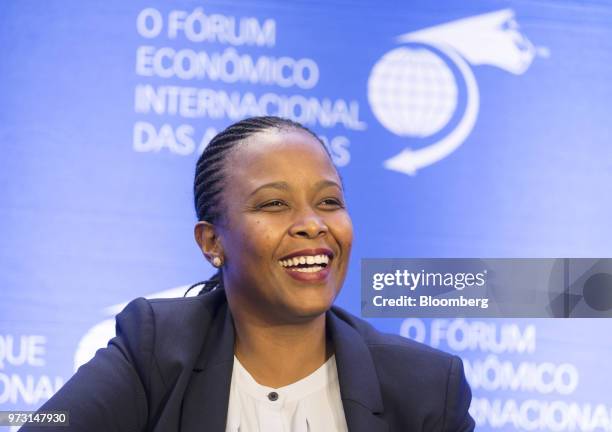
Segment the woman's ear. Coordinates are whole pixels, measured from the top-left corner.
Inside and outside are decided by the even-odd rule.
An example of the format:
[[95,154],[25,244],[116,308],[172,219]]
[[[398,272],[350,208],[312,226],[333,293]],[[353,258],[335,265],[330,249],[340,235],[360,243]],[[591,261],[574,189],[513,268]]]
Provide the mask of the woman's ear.
[[223,252],[223,248],[218,234],[214,225],[205,221],[199,221],[194,228],[194,237],[206,259],[212,264],[218,267],[215,263],[215,258],[222,261],[224,260]]

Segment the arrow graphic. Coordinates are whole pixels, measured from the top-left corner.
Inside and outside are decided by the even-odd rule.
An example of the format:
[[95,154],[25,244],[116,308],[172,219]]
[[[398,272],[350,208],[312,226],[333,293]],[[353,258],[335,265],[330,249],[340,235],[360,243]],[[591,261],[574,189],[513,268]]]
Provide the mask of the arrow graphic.
[[448,135],[436,143],[424,148],[415,150],[410,148],[406,148],[398,154],[384,162],[385,168],[414,176],[418,170],[434,163],[446,157],[460,146],[471,132],[477,119],[479,107],[479,91],[475,77],[467,62],[450,47],[439,43],[433,46],[446,54],[457,66],[465,80],[467,96],[466,108],[458,126]]

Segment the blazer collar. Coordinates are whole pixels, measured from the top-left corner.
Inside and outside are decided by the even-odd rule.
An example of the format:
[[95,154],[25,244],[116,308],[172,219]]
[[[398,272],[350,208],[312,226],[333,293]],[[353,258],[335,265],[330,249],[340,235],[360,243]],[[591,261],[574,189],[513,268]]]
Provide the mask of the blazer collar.
[[183,401],[180,430],[186,432],[200,432],[204,430],[212,432],[225,432],[234,354],[234,328],[223,290],[218,289],[205,295],[204,301],[210,315],[209,327],[201,330],[207,332],[207,336],[194,366]]
[[[204,430],[215,432],[224,432],[227,417],[234,352],[234,324],[222,289],[207,294],[211,319],[204,345],[194,366],[190,382],[185,394],[181,423],[181,431],[192,432]],[[384,411],[379,383],[373,361],[369,349],[359,333],[335,313],[334,308],[326,313],[326,323],[334,344],[341,396],[349,432],[388,432],[388,425],[379,415]]]
[[327,325],[334,343],[339,382],[343,406],[349,431],[354,432],[388,432],[388,424],[379,416],[383,411],[383,405],[379,382],[373,360],[367,344],[357,330],[341,318],[336,312],[345,313],[334,307],[327,314]]

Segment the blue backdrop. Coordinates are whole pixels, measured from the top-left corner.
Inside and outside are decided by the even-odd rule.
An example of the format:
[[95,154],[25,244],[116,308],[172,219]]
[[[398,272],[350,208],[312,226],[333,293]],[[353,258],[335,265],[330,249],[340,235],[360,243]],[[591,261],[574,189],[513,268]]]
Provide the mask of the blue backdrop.
[[[181,295],[185,286],[212,274],[193,241],[192,179],[196,158],[213,134],[241,117],[265,114],[287,116],[304,123],[324,138],[345,181],[356,237],[349,276],[337,303],[359,314],[359,261],[365,257],[609,257],[611,245],[612,123],[612,5],[597,1],[422,1],[386,2],[176,1],[6,1],[0,4],[0,318],[0,409],[36,409],[113,334],[113,316],[132,297]],[[379,329],[412,337],[462,356],[474,395],[472,412],[481,430],[612,431],[611,320],[470,320],[372,319]]]

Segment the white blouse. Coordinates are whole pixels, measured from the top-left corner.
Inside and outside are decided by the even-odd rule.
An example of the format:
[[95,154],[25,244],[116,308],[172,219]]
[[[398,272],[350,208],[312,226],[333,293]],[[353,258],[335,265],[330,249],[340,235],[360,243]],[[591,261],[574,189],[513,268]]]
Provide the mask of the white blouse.
[[226,432],[347,432],[348,430],[341,400],[335,357],[333,356],[317,370],[308,376],[296,382],[277,389],[260,385],[241,364],[235,356],[231,382]]

